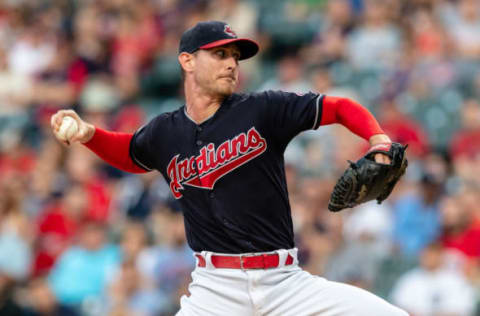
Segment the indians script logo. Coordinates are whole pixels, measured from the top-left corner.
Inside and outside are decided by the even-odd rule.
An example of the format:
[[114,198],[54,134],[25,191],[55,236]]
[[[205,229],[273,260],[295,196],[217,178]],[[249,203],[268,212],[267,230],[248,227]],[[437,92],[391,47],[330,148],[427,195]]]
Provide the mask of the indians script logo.
[[266,141],[253,126],[247,133],[242,133],[230,140],[225,141],[221,144],[217,148],[211,143],[201,148],[199,156],[194,156],[178,161],[179,153],[172,158],[167,167],[167,173],[170,179],[170,188],[175,198],[179,200],[182,196],[181,190],[184,190],[184,185],[205,189],[213,189],[215,183],[222,177],[237,168],[260,155],[266,151],[267,145]]
[[228,35],[232,37],[235,37],[236,39],[237,35],[236,34],[228,24],[224,26],[224,32]]

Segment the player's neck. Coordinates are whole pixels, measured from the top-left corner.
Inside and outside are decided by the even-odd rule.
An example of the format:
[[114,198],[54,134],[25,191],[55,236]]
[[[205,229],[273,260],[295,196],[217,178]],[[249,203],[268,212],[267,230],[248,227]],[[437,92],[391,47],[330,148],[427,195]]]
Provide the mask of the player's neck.
[[215,113],[219,108],[224,98],[223,96],[216,96],[210,95],[199,89],[195,89],[185,86],[186,111],[188,115],[195,123],[199,124],[206,120],[215,114]]

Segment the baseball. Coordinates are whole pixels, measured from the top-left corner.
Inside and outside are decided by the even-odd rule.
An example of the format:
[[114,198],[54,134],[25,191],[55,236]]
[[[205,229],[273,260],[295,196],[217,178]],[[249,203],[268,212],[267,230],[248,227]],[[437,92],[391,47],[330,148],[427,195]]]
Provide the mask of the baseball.
[[77,133],[78,129],[78,125],[75,119],[71,117],[67,116],[62,119],[62,121],[61,125],[57,134],[61,140],[69,140]]

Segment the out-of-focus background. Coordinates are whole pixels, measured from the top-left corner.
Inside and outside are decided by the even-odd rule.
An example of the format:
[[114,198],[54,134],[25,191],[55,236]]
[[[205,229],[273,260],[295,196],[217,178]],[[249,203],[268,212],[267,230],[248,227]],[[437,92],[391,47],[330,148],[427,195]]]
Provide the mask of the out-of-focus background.
[[180,297],[186,292],[194,260],[185,240],[181,213],[171,199],[165,180],[157,173],[129,175],[106,165],[80,144],[66,148],[55,140],[49,128],[50,115],[60,108],[74,108],[86,120],[110,130],[132,132],[156,115],[182,106],[181,77],[176,53],[181,32],[201,20],[226,20],[239,35],[255,38],[262,46],[259,56],[241,63],[241,91],[276,89],[298,92],[313,91],[352,98],[370,109],[393,140],[408,144],[409,171],[388,200],[380,206],[373,203],[333,215],[325,208],[334,183],[348,160],[358,159],[366,149],[367,143],[340,126],[321,127],[318,131],[303,133],[292,142],[286,153],[287,173],[300,265],[314,274],[360,286],[400,306],[416,316],[461,316],[478,315],[480,276],[480,0],[298,0],[294,1],[250,0],[4,0],[0,2],[0,315],[87,315],[175,315]]

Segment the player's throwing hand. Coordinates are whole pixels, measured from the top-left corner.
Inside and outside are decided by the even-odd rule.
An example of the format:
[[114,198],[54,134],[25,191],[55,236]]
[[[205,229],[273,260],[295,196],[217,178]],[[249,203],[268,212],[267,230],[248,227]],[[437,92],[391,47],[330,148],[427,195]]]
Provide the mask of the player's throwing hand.
[[[76,142],[85,143],[89,141],[93,136],[95,132],[95,126],[82,120],[75,111],[71,110],[60,110],[51,117],[51,125],[53,133],[58,140],[67,145]],[[74,120],[74,121],[65,120],[63,119],[68,117]],[[69,124],[68,127],[62,125]]]

